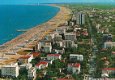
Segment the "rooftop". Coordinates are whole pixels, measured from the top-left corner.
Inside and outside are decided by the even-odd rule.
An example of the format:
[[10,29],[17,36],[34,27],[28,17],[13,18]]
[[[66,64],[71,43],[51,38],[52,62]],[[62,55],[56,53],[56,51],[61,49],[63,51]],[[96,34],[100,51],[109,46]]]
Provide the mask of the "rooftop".
[[45,61],[42,61],[37,64],[35,65],[39,67],[41,65],[47,65],[49,63]]
[[80,63],[69,63],[71,64],[67,64],[73,67],[78,67],[76,68],[80,67]]
[[112,54],[115,54],[115,51],[112,51]]
[[46,56],[60,56],[60,54],[49,54]]
[[33,57],[37,57],[41,54],[38,52],[33,52],[32,55],[33,53]]
[[104,68],[101,70],[110,70],[115,71],[115,68]]
[[27,59],[31,57],[30,55],[23,55],[25,56],[21,56],[20,59]]

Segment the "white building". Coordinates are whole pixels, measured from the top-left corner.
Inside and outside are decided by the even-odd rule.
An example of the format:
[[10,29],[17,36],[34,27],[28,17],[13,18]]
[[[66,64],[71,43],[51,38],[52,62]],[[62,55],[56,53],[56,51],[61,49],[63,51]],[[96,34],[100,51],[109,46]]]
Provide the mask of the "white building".
[[69,73],[78,74],[80,73],[80,66],[81,68],[80,63],[70,63],[72,64],[68,64],[67,70]]
[[64,34],[65,40],[72,40],[73,41],[77,39],[76,36],[76,34],[74,33],[66,33]]
[[63,47],[63,40],[59,41],[54,41],[53,45],[54,44],[55,44],[59,47]]
[[65,53],[65,49],[63,48],[61,49],[54,49],[54,50],[57,54],[60,53],[61,54]]
[[32,68],[32,64],[31,63],[27,63],[25,64],[19,65],[20,69],[24,69],[24,68],[28,69]]
[[6,65],[1,68],[1,75],[4,77],[9,76],[14,77],[18,77],[19,73],[19,67],[17,63],[9,65]]
[[61,55],[59,54],[48,54],[47,57],[48,60],[52,60],[61,59]]
[[60,35],[56,35],[55,34],[54,41],[62,41],[62,36]]
[[33,57],[33,55],[23,55],[25,56],[21,56],[18,60],[18,62],[22,64],[26,63],[30,63],[32,61]]
[[115,42],[105,42],[104,44],[104,48],[110,48],[115,47]]
[[76,42],[70,40],[64,40],[63,43],[63,47],[65,48],[76,47],[77,49],[78,45],[74,43]]
[[70,61],[83,61],[83,55],[75,54],[70,54]]
[[53,40],[55,35],[52,33],[53,34],[49,34],[45,36],[46,41],[47,40],[50,40],[51,42],[52,38]]
[[41,40],[40,42],[39,40],[38,46],[38,50],[39,50],[43,47],[47,45],[50,46],[51,46],[51,41],[47,40]]
[[74,28],[74,32],[78,32],[76,31],[81,30],[81,28],[77,27],[78,28]]
[[43,51],[46,53],[51,53],[52,49],[52,46],[48,45],[44,45],[46,46],[43,46]]
[[66,28],[68,27],[64,26],[60,26],[62,27],[58,27],[56,30],[56,32],[58,32],[60,34],[64,34],[66,32]]
[[42,61],[40,62],[34,66],[38,69],[43,69],[47,67],[48,67],[48,62],[44,61]]
[[28,79],[35,79],[36,77],[36,69],[32,67],[32,69],[31,67],[28,71]]

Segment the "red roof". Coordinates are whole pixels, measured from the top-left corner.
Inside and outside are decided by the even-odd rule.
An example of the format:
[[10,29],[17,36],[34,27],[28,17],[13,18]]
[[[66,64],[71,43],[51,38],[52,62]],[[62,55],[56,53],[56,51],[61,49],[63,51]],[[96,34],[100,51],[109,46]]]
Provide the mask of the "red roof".
[[104,68],[101,70],[115,70],[115,68]]
[[33,57],[37,57],[41,54],[38,52],[33,52],[32,55],[33,53]]
[[80,67],[80,63],[73,63],[71,64],[67,64],[73,67],[78,67],[76,68]]
[[39,67],[41,65],[47,65],[48,63],[49,62],[42,61],[37,64],[35,65]]
[[115,51],[113,51],[112,54],[115,54]]
[[58,56],[59,58],[60,54],[48,54],[48,56]]
[[72,66],[76,67],[80,67],[80,63],[77,63]]
[[21,57],[19,58],[21,59],[27,59],[31,57],[30,55],[25,55]]
[[68,80],[70,79],[62,78],[60,78],[58,79],[56,80]]

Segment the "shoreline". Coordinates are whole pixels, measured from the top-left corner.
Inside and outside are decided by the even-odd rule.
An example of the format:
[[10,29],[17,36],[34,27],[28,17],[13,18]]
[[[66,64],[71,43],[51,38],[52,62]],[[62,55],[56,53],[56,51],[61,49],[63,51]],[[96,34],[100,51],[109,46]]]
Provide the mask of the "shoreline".
[[[32,30],[39,29],[39,28],[44,27],[42,25],[48,22],[53,19],[61,11],[59,10],[59,12],[56,15],[50,19],[49,20],[38,25],[34,26],[26,31],[25,33],[21,34],[16,37],[2,44],[2,45],[0,45],[0,46],[4,46],[7,47],[7,46],[10,46],[11,43],[13,43],[15,40],[20,40],[23,36],[26,36],[26,34],[28,34],[29,32],[32,32]],[[44,5],[44,6],[51,6],[51,5]],[[61,9],[58,6],[57,8]],[[56,6],[53,6],[53,7],[56,7]],[[4,51],[3,49],[2,51]],[[38,27],[40,27],[38,28]],[[0,51],[1,52],[1,50]],[[20,42],[19,42],[20,43]]]
[[[13,49],[18,48],[16,47],[23,44],[27,41],[30,41],[24,45],[28,47],[30,44],[31,46],[34,45],[34,47],[36,43],[43,38],[52,31],[56,29],[59,25],[64,24],[70,17],[71,12],[70,9],[66,8],[67,7],[53,5],[49,5],[47,6],[52,6],[60,8],[60,11],[56,14],[57,15],[53,17],[53,18],[46,22],[41,24],[41,25],[36,26],[30,29],[26,32],[23,34],[22,34],[15,38],[10,41],[7,42],[3,44],[5,47],[4,49],[0,50],[0,58],[3,54],[4,56],[4,53],[11,52],[15,52],[15,53],[21,50],[22,49],[24,48],[19,49],[15,50]],[[7,55],[9,59],[10,56]],[[15,55],[18,56],[20,55]]]

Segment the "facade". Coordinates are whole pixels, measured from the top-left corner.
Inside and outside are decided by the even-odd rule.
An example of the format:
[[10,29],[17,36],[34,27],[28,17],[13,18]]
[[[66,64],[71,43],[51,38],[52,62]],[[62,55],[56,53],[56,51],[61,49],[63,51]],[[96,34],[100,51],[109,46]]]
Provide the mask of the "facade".
[[46,35],[45,39],[51,41],[53,38],[54,40],[54,34],[49,34],[47,35]]
[[48,67],[48,62],[44,61],[42,61],[40,62],[34,66],[38,69],[43,69],[47,67]]
[[104,44],[104,48],[110,48],[115,47],[115,42],[105,42]]
[[113,51],[112,50],[111,57],[114,58],[115,58],[115,52]]
[[70,54],[70,61],[83,61],[83,55],[75,54]]
[[46,46],[43,46],[43,52],[47,53],[51,53],[52,49],[52,46],[48,45],[44,45]]
[[65,40],[72,40],[73,41],[77,39],[76,36],[76,34],[74,33],[66,33],[64,34]]
[[103,70],[102,68],[102,72],[101,76],[104,77],[109,77],[109,75],[115,75],[115,68],[104,68]]
[[26,69],[24,68],[29,69],[33,66],[32,65],[31,63],[28,63],[20,65],[19,64],[20,70],[22,69]]
[[63,41],[62,40],[60,41],[56,41],[52,44],[55,44],[59,47],[63,47]]
[[41,50],[42,47],[47,46],[45,45],[51,46],[51,41],[47,40],[41,40],[38,44],[38,50]]
[[25,56],[21,56],[18,60],[18,62],[22,64],[26,63],[30,63],[33,58],[33,55],[23,55]]
[[56,41],[62,41],[62,36],[60,35],[55,35],[54,39],[54,43]]
[[69,40],[65,40],[63,41],[64,47],[65,48],[69,48],[73,46],[74,42],[74,41]]
[[31,67],[28,71],[28,79],[32,79],[31,80],[35,78],[36,78],[36,69],[32,67],[32,69]]
[[18,77],[19,73],[19,67],[17,63],[9,65],[7,65],[3,66],[1,69],[1,75],[4,77],[10,76],[11,77]]
[[61,59],[61,55],[59,54],[48,54],[47,57],[48,60],[52,60]]
[[40,53],[38,52],[33,52],[31,53],[35,59],[37,57],[40,56]]
[[76,22],[77,24],[81,25],[85,24],[85,14],[84,14],[80,12],[76,14],[76,19],[77,17]]
[[46,60],[48,59],[44,60],[41,60],[41,62],[45,62],[44,61],[48,63],[48,64],[52,64],[54,62],[51,60]]
[[60,27],[59,26],[56,30],[56,32],[58,32],[60,34],[64,34],[66,31],[66,27],[64,26]]
[[61,49],[54,49],[54,50],[57,54],[60,53],[61,54],[65,53],[65,49],[63,48]]
[[78,74],[80,73],[80,66],[81,68],[80,63],[71,63],[69,64],[68,65],[67,70],[69,73]]

